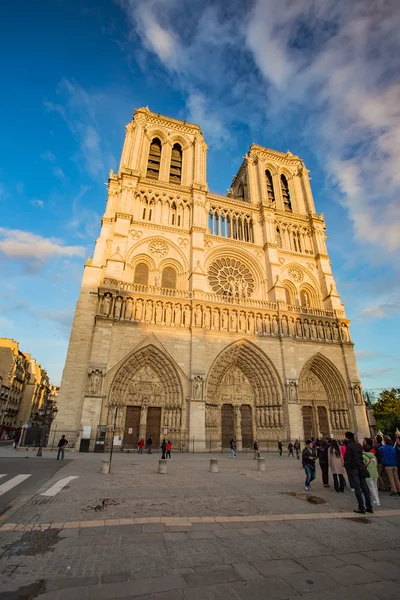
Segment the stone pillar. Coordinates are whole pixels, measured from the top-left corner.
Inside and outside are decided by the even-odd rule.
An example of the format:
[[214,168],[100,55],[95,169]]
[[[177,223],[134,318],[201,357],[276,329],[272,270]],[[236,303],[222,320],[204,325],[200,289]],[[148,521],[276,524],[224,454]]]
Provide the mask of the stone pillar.
[[189,428],[189,447],[190,451],[204,452],[206,450],[205,429],[205,402],[192,400],[190,403]]
[[148,406],[144,403],[141,408],[140,420],[139,429],[139,439],[144,439],[145,441],[147,421],[147,414]]
[[235,412],[235,435],[237,447],[237,451],[241,451],[242,449],[242,440],[241,421],[241,417],[240,406],[236,405],[234,408]]

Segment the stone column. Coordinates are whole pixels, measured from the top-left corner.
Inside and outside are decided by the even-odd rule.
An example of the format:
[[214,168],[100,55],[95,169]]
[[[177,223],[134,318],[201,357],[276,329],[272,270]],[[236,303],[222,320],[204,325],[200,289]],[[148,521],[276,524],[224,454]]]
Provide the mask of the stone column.
[[141,409],[140,419],[139,430],[139,439],[144,439],[145,441],[147,421],[147,414],[148,408],[147,404],[142,404]]
[[237,405],[234,407],[235,415],[235,436],[236,440],[237,448],[238,451],[242,450],[242,441],[241,420],[241,416],[240,407],[241,406]]

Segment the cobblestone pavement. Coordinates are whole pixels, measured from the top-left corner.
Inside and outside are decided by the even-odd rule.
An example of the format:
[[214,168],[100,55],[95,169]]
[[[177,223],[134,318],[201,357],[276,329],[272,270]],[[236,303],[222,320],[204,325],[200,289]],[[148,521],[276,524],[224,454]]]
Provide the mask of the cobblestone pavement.
[[[170,463],[168,475],[157,474],[158,456],[117,455],[111,476],[98,474],[100,457],[81,455],[63,468],[48,484],[71,475],[80,476],[71,485],[44,502],[36,497],[12,515],[13,524],[8,521],[0,529],[0,600],[70,600],[115,600],[130,598],[141,600],[201,600],[299,598],[306,600],[390,599],[397,597],[400,581],[400,500],[382,495],[382,508],[373,515],[359,516],[353,514],[354,496],[349,489],[344,495],[324,488],[320,482],[314,484],[311,504],[303,490],[304,478],[298,460],[268,456],[266,473],[258,472],[250,456],[243,455],[234,460],[220,457],[220,474],[208,473],[208,455],[176,455]],[[108,499],[109,504],[95,511],[89,507],[101,506],[102,499]]]

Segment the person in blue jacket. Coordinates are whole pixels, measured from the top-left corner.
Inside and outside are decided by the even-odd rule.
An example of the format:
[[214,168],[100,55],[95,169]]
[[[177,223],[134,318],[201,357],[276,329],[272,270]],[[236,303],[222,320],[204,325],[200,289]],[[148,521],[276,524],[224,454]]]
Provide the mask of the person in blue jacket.
[[400,483],[398,475],[397,466],[397,454],[395,448],[393,447],[393,443],[392,439],[388,436],[384,436],[384,444],[379,449],[381,461],[381,464],[384,465],[386,473],[387,473],[391,489],[391,496],[395,496],[400,497]]

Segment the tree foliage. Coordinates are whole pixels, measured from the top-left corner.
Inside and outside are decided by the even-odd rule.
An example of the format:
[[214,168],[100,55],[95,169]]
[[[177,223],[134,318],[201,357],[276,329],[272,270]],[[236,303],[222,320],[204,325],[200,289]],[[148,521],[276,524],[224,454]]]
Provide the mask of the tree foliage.
[[377,426],[385,432],[394,432],[396,428],[400,428],[400,389],[393,389],[389,390],[383,390],[379,395],[378,399],[373,405],[373,410],[375,418],[377,422]]

